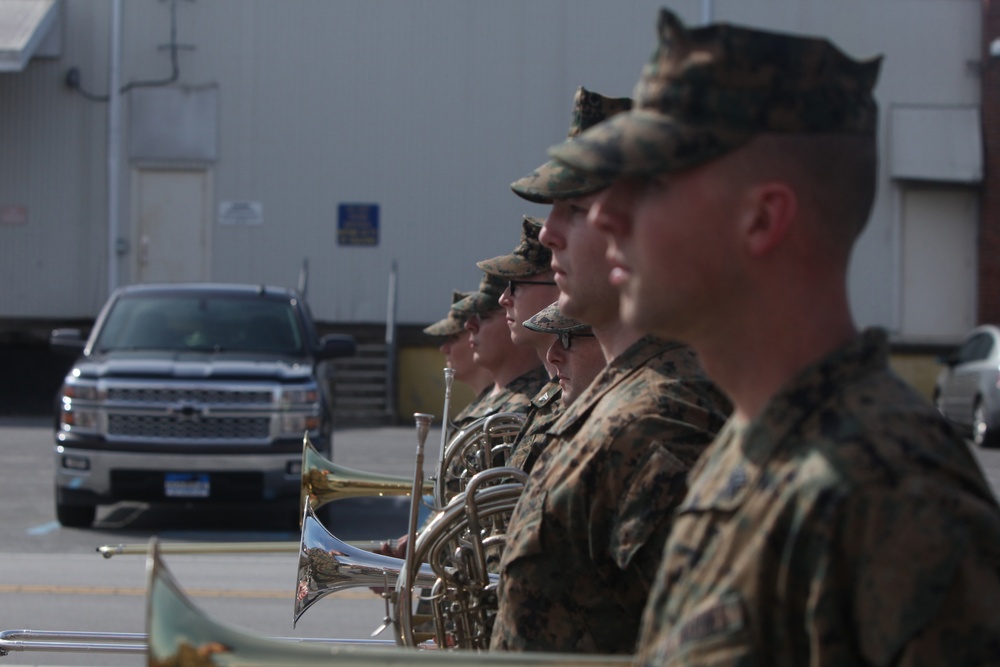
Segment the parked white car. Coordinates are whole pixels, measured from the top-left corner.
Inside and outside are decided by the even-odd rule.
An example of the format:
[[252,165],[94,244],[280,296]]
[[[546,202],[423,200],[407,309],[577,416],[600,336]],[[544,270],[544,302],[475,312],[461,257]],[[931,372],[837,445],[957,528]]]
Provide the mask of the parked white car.
[[934,391],[934,402],[939,411],[950,421],[961,428],[969,429],[974,444],[983,447],[1000,445],[1000,328],[992,325],[983,325],[972,329],[961,344],[950,353],[939,358],[939,362],[944,366],[938,375]]

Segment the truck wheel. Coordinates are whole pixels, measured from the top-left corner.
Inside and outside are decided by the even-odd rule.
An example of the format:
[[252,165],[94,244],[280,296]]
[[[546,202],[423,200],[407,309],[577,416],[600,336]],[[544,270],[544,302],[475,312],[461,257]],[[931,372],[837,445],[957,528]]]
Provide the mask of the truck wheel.
[[57,503],[56,504],[56,516],[59,523],[64,527],[85,528],[91,527],[96,517],[96,506],[92,505],[68,505]]

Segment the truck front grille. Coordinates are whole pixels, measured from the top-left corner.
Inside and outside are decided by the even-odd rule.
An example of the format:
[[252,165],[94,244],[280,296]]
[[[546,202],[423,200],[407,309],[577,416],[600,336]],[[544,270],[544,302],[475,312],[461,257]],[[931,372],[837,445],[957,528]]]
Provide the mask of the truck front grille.
[[193,403],[209,405],[270,405],[272,401],[272,392],[265,390],[249,391],[203,388],[140,387],[108,387],[107,400],[125,403],[160,404],[183,403]]
[[108,418],[108,432],[110,436],[121,437],[153,438],[163,440],[226,440],[233,441],[242,440],[265,439],[269,437],[270,420],[266,417],[202,417],[194,419],[170,416],[111,414]]

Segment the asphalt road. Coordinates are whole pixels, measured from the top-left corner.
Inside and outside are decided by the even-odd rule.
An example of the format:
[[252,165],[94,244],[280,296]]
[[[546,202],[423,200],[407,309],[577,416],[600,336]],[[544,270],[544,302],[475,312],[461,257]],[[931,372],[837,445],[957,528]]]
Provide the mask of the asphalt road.
[[[62,528],[55,520],[52,494],[53,466],[51,423],[48,419],[1,417],[0,428],[0,631],[25,629],[144,633],[146,576],[144,555],[118,555],[106,560],[95,551],[101,545],[128,544],[143,549],[153,535],[165,542],[249,542],[279,545],[299,542],[297,522],[287,508],[249,507],[206,508],[152,507],[140,504],[123,504],[99,509],[96,525],[88,530]],[[165,555],[163,559],[184,590],[209,617],[262,636],[367,639],[385,615],[384,602],[367,588],[354,588],[332,594],[318,602],[292,628],[293,602],[298,550],[272,553]],[[413,478],[417,440],[414,427],[346,429],[335,433],[335,462],[349,468]],[[360,542],[400,537],[407,529],[408,497],[349,499],[332,503],[331,530],[341,540]],[[143,665],[143,656],[96,653],[13,652],[0,660],[0,667],[32,665]],[[440,433],[434,428],[427,437],[425,457],[427,473],[436,460]],[[390,630],[379,637],[391,641]]]

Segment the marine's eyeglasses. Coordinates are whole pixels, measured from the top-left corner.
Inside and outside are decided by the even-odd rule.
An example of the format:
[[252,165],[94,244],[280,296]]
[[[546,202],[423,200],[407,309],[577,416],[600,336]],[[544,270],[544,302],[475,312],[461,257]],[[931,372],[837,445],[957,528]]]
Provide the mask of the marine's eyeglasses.
[[553,281],[542,281],[520,280],[509,279],[508,284],[508,290],[511,297],[515,296],[516,285],[548,285],[553,286],[557,284]]
[[571,332],[567,331],[558,333],[558,340],[563,350],[569,350],[571,347],[573,338],[578,337],[594,337],[594,333],[578,332]]

